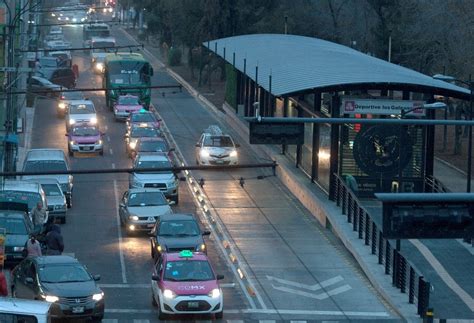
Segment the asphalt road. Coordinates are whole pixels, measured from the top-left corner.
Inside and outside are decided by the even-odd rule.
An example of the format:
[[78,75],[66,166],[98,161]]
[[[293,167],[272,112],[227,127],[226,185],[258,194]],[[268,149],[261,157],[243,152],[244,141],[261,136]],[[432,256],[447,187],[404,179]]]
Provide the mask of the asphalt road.
[[[399,317],[372,288],[362,272],[336,237],[317,222],[268,170],[237,170],[233,171],[197,171],[190,174],[193,178],[206,180],[202,190],[191,190],[189,182],[180,182],[180,206],[173,206],[174,212],[192,212],[201,216],[203,228],[210,228],[213,233],[209,239],[209,255],[217,272],[224,274],[224,321],[272,320],[399,321]],[[120,228],[117,217],[118,200],[128,187],[128,174],[123,174],[93,175],[75,175],[74,183],[73,208],[68,211],[67,223],[61,226],[65,241],[65,253],[72,253],[95,274],[102,274],[101,284],[106,296],[106,322],[158,322],[155,309],[151,305],[150,281],[152,262],[150,256],[149,240],[147,236],[129,236]],[[154,90],[152,102],[168,128],[178,155],[189,165],[195,164],[194,145],[203,129],[219,122],[186,91],[175,93],[166,89],[166,95]],[[126,155],[123,137],[125,130],[124,124],[115,122],[112,113],[106,108],[103,93],[87,93],[98,109],[100,127],[105,133],[105,156],[76,156],[70,159],[72,169],[105,169],[130,167],[131,163]],[[64,120],[56,117],[55,102],[51,100],[37,100],[31,143],[31,148],[60,148],[67,152]],[[76,51],[73,61],[79,65],[80,75],[77,87],[101,87],[101,77],[91,72],[89,54]],[[155,67],[154,84],[177,84],[158,64],[154,58],[148,57]],[[82,27],[63,27],[67,40],[72,41],[75,48],[82,45]],[[237,142],[241,143],[240,162],[245,163],[262,161],[251,155],[245,139],[234,136]],[[200,192],[204,195],[210,209],[208,218],[204,216],[197,197]],[[113,31],[119,45],[131,44],[131,40],[119,29]],[[182,319],[206,320],[210,317],[178,317]],[[245,180],[243,187],[238,182],[242,176]]]

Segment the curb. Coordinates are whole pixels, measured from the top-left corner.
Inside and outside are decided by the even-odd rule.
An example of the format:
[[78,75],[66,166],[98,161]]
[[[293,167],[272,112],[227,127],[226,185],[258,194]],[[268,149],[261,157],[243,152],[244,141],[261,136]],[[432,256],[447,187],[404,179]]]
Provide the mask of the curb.
[[444,160],[438,157],[435,157],[435,161],[438,162],[439,162],[444,165],[461,174],[464,176],[467,176],[467,173],[459,168]]

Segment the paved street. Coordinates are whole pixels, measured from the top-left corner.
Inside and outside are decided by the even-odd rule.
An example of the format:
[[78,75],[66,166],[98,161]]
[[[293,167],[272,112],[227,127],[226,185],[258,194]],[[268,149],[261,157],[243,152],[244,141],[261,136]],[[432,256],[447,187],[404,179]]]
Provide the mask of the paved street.
[[[225,275],[224,286],[225,320],[306,320],[365,321],[369,319],[399,321],[399,317],[372,288],[355,262],[336,237],[317,222],[268,170],[240,170],[236,171],[199,171],[191,173],[193,178],[206,180],[203,188],[221,231],[217,235],[214,229],[210,239],[209,254],[217,272]],[[75,175],[73,206],[69,211],[67,223],[62,227],[67,253],[72,253],[90,269],[91,273],[103,276],[100,283],[106,294],[106,322],[138,322],[157,321],[155,309],[151,305],[150,281],[151,267],[149,240],[146,235],[129,237],[120,227],[117,216],[118,199],[128,187],[128,174],[110,175],[94,175]],[[169,130],[179,155],[190,165],[195,164],[194,146],[202,130],[209,125],[217,123],[214,117],[186,92],[175,93],[168,89],[165,96],[154,90],[153,104]],[[106,134],[105,156],[71,157],[72,169],[123,168],[132,166],[125,152],[123,137],[125,131],[123,123],[114,122],[112,114],[105,106],[104,97],[102,93],[89,93],[100,115],[99,123]],[[64,120],[56,117],[54,100],[39,100],[36,107],[31,148],[60,148],[67,152]],[[73,58],[81,70],[77,87],[101,87],[101,77],[91,72],[89,55],[76,51]],[[187,182],[181,182],[179,206],[173,207],[175,212],[191,212],[201,214],[194,191],[190,190]],[[147,57],[154,66],[155,72],[152,83],[156,85],[177,83],[170,76],[162,71],[154,58]],[[242,163],[262,162],[251,155],[245,139],[233,134],[237,142],[241,144],[240,159]],[[64,27],[66,39],[73,42],[73,47],[80,47],[82,42],[82,28]],[[131,40],[120,30],[114,30],[118,45],[130,44]],[[224,254],[227,249],[232,250],[235,264]],[[202,227],[210,227],[209,221],[203,219]],[[246,180],[242,188],[238,181],[242,176]]]

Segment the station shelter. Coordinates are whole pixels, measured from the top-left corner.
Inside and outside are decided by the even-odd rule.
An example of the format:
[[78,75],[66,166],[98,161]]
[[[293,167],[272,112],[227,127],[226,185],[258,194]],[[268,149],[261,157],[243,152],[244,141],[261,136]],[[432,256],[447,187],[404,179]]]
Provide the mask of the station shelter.
[[[225,38],[206,42],[202,45],[226,61],[226,102],[242,117],[253,117],[257,106],[262,117],[282,117],[333,118],[343,117],[362,118],[416,118],[435,119],[435,110],[423,108],[427,104],[433,102],[436,95],[469,101],[469,90],[415,71],[365,54],[349,47],[316,38],[292,35],[272,34],[254,34]],[[314,124],[306,123],[304,127],[304,145],[282,145],[282,151],[315,183],[330,195],[335,181],[333,174],[345,179],[359,197],[373,197],[374,192],[422,192],[426,190],[426,181],[433,178],[434,156],[434,126],[405,126],[345,124]]]

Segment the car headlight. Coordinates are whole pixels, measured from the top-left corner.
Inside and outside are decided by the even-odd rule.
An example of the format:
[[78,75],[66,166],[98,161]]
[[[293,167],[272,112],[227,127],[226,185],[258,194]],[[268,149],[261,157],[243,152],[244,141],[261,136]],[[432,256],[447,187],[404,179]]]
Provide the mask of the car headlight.
[[92,117],[90,120],[91,125],[92,124],[96,124],[97,122],[97,118],[96,117]]
[[237,152],[238,151],[234,150],[230,152],[230,157],[237,157]]
[[65,17],[65,20],[68,21],[69,19],[69,17]]
[[129,146],[131,149],[135,149],[136,147],[136,141],[130,141]]
[[53,13],[50,15],[53,17],[57,16]]
[[16,252],[20,252],[24,250],[24,246],[15,246],[14,248],[13,246],[13,251]]
[[139,219],[139,217],[135,215],[133,216],[129,216],[129,219],[134,221],[138,221]]
[[93,294],[92,299],[95,301],[99,301],[103,299],[104,295],[104,293],[103,292],[99,293]]
[[201,153],[201,157],[207,158],[211,156],[210,155],[209,151],[205,150],[201,150],[200,155]]
[[72,140],[70,141],[70,145],[75,145],[78,143]]
[[164,291],[163,289],[163,294],[164,298],[171,299],[175,298],[176,296],[176,295],[172,290],[166,289]]
[[77,122],[73,119],[70,119],[69,122],[70,125],[72,125],[76,123]]
[[110,13],[114,11],[113,10],[112,7],[109,7],[108,10]]
[[42,298],[46,301],[52,303],[56,302],[60,299],[56,296],[48,295],[41,295]]
[[62,102],[58,104],[59,109],[65,109],[66,108],[66,104]]
[[104,66],[103,65],[102,63],[96,63],[95,68],[100,71],[102,70]]
[[98,145],[102,145],[103,143],[103,141],[101,140],[99,140],[95,143]]
[[85,21],[85,18],[81,18],[81,22]]
[[160,252],[164,249],[160,246],[162,245],[157,245],[156,250],[157,248],[158,252]]
[[56,210],[65,209],[66,208],[65,205],[55,205],[54,208]]
[[196,247],[196,251],[200,252],[204,252],[206,249],[206,245],[204,244],[200,244]]
[[212,298],[217,298],[221,296],[221,292],[220,289],[216,288],[217,289],[214,289],[207,295]]
[[73,22],[77,22],[77,19],[75,18],[72,19]]
[[58,17],[58,20],[61,21],[63,19],[60,17]]

